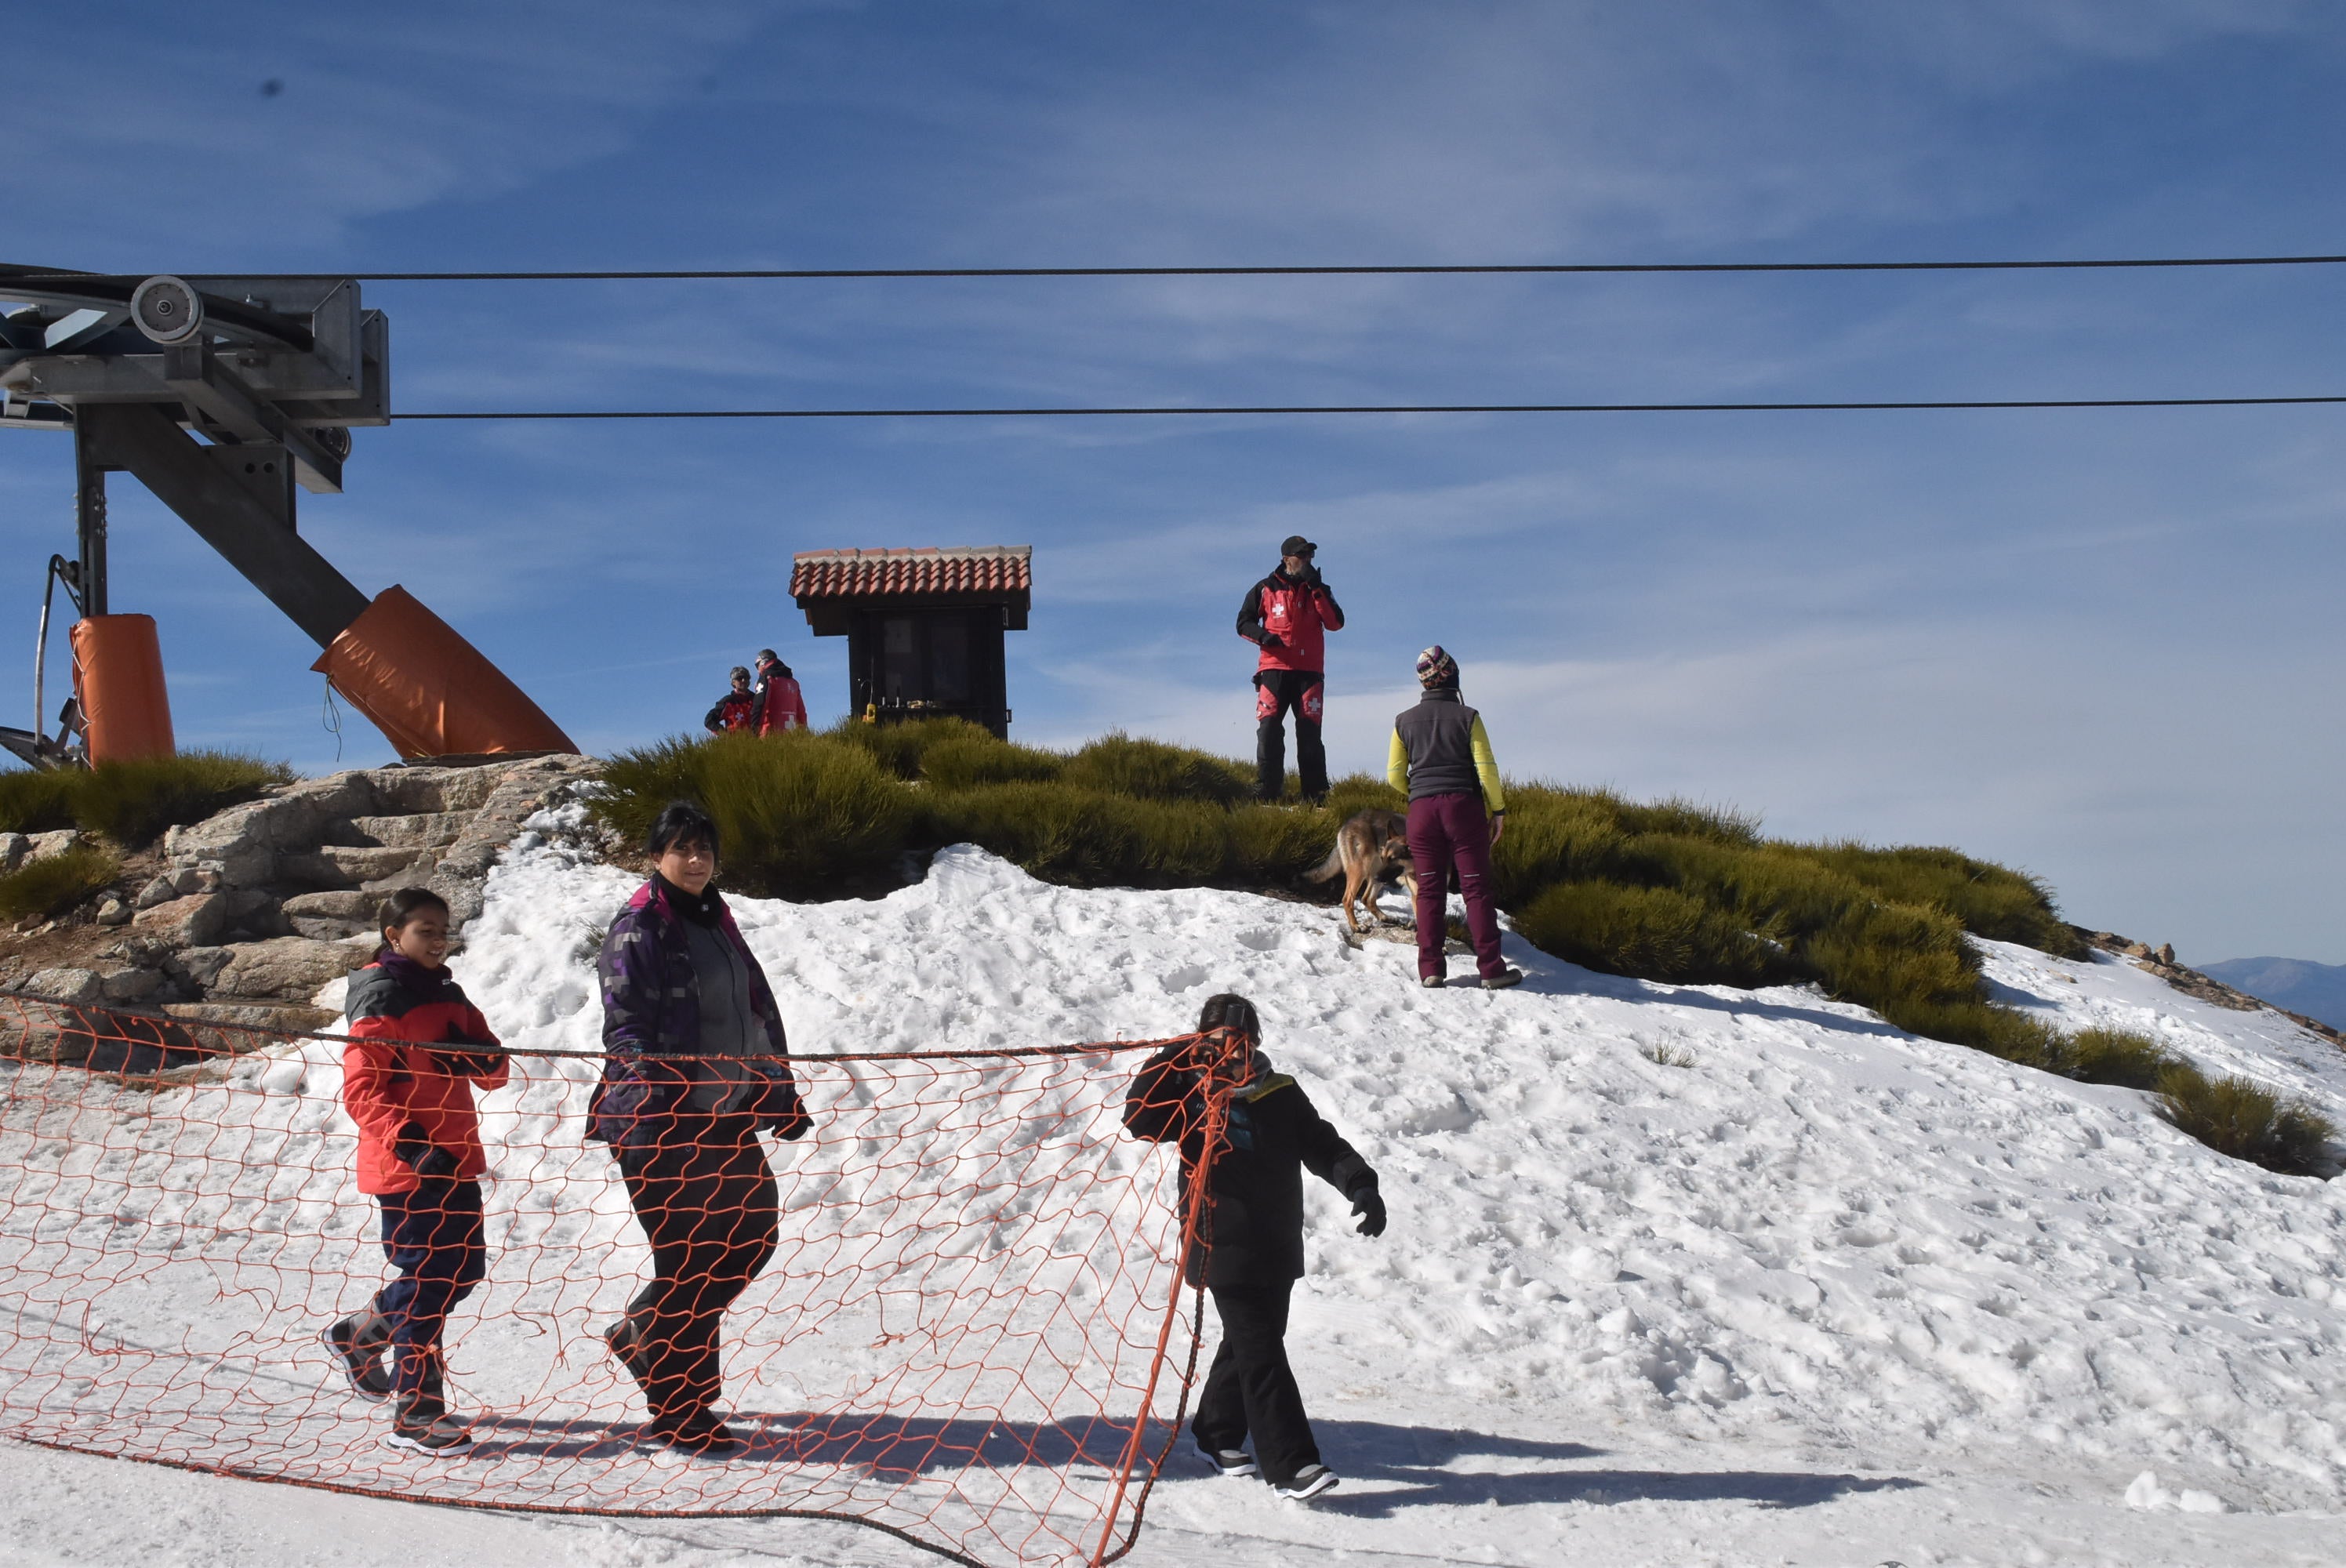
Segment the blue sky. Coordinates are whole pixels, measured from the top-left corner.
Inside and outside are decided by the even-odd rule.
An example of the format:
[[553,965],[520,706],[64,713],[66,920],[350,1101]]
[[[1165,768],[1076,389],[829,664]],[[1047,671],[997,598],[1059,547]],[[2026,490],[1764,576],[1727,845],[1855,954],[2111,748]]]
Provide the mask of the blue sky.
[[[2334,702],[2346,411],[2314,410],[640,425],[415,424],[359,433],[344,497],[304,498],[303,531],[367,592],[400,582],[472,636],[590,748],[607,751],[693,725],[733,662],[770,643],[799,668],[819,722],[845,707],[842,641],[811,639],[784,589],[795,549],[1021,542],[1036,547],[1034,629],[1011,638],[1015,735],[1052,744],[1121,728],[1249,752],[1250,652],[1229,630],[1238,600],[1290,531],[1311,535],[1353,625],[1330,642],[1331,748],[1339,769],[1375,767],[1420,646],[1450,646],[1510,772],[1739,805],[1784,834],[1950,843],[2047,876],[2073,917],[2212,959],[2267,952],[2346,962]],[[113,270],[1790,260],[2345,251],[2346,13],[2324,5],[2175,0],[1624,5],[566,5],[170,7],[100,2],[14,18],[18,76],[0,178],[12,261]],[[2241,394],[2345,392],[2346,269],[2140,273],[366,286],[393,321],[395,407],[421,409],[1145,402],[1568,401]],[[116,483],[115,607],[158,616],[181,738],[333,766],[311,645],[135,484]],[[0,436],[0,538],[28,644],[41,561],[70,542],[68,443],[23,432]],[[342,761],[382,760],[380,737],[345,712]]]

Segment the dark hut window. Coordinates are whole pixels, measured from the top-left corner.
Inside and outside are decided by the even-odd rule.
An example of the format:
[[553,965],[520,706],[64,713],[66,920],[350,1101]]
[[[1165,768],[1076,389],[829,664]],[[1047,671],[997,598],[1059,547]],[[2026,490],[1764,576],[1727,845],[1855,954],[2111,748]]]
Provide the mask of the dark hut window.
[[968,626],[964,616],[941,616],[929,624],[930,644],[929,653],[930,698],[953,705],[967,702],[971,687]]
[[891,616],[882,621],[882,688],[884,698],[900,701],[927,696],[921,688],[916,623],[911,617]]

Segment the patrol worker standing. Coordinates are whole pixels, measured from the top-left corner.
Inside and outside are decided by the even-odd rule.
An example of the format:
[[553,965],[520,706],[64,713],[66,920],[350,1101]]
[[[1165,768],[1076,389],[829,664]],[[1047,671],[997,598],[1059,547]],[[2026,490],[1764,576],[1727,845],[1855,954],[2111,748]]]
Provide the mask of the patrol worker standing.
[[1260,648],[1254,683],[1257,689],[1259,798],[1269,802],[1282,798],[1285,770],[1285,715],[1291,710],[1296,717],[1298,769],[1304,800],[1316,804],[1328,793],[1326,758],[1321,738],[1324,674],[1324,632],[1343,628],[1344,616],[1313,563],[1318,546],[1299,535],[1283,541],[1280,566],[1250,589],[1239,613],[1236,630]]

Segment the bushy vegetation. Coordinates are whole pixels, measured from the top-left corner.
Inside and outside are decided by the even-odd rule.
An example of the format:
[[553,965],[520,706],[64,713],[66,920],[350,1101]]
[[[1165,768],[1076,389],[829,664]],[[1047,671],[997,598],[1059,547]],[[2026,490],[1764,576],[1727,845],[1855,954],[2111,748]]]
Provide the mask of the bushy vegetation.
[[75,801],[76,820],[86,829],[102,832],[124,844],[143,844],[169,828],[199,821],[228,807],[260,798],[267,789],[291,782],[294,775],[288,766],[241,754],[197,749],[170,757],[106,763],[79,777]]
[[610,761],[596,809],[630,844],[640,844],[660,809],[671,799],[696,799],[711,814],[720,832],[727,884],[752,895],[808,898],[865,891],[887,877],[907,844],[916,810],[908,792],[883,767],[872,749],[803,733],[768,739],[739,734],[712,738],[673,740],[620,755]]
[[173,756],[107,763],[89,770],[23,771],[0,775],[0,831],[35,832],[77,825],[132,846],[149,841],[168,828],[199,821],[228,807],[258,798],[269,789],[291,782],[294,776],[288,766],[238,753],[196,749]]
[[2231,1076],[2212,1079],[2188,1066],[2178,1065],[2162,1077],[2159,1085],[2161,1112],[2180,1130],[2218,1151],[2285,1175],[2321,1174],[2337,1128],[2306,1102],[2285,1099],[2245,1078]]
[[0,877],[0,918],[16,920],[31,917],[54,917],[69,910],[115,881],[121,873],[120,859],[109,852],[86,844],[27,861],[15,871]]
[[[2330,1131],[2305,1106],[2259,1106],[2144,1036],[2103,1029],[2066,1035],[2034,1015],[1990,1001],[1968,936],[2017,942],[2066,957],[2085,950],[2036,878],[1948,850],[1770,840],[1749,816],[1686,800],[1633,803],[1608,790],[1511,785],[1509,825],[1494,857],[1497,900],[1524,936],[1546,951],[1595,970],[1658,981],[1746,986],[1810,983],[1912,1033],[1974,1047],[2015,1064],[2082,1081],[2158,1092],[2177,1125],[2275,1169],[2314,1170]],[[631,840],[668,799],[699,799],[724,828],[727,883],[749,892],[816,898],[882,890],[905,855],[971,841],[1050,881],[1079,886],[1291,888],[1328,856],[1339,824],[1357,810],[1406,804],[1383,779],[1362,773],[1337,781],[1321,809],[1252,804],[1250,767],[1197,750],[1113,733],[1070,754],[1009,744],[960,719],[933,719],[889,727],[849,723],[816,736],[677,740],[617,759],[595,809]]]
[[76,772],[25,769],[0,773],[0,831],[24,833],[48,831],[74,826],[73,809]]

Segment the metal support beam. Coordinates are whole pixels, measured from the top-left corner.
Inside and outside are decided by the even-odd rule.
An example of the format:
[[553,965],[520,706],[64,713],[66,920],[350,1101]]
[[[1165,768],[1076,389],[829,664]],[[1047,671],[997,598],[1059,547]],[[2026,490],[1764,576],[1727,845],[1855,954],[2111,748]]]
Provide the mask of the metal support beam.
[[291,528],[288,515],[280,514],[241,476],[230,473],[214,453],[224,449],[207,448],[181,431],[172,414],[155,405],[96,404],[76,410],[77,451],[104,468],[129,471],[322,647],[327,646],[367,607],[369,599]]
[[165,348],[162,356],[164,383],[184,398],[189,408],[243,441],[275,443],[288,449],[294,458],[298,481],[312,493],[341,493],[342,462],[310,432],[294,427],[273,405],[262,402],[235,372],[218,360],[209,341]]
[[107,466],[83,426],[76,425],[76,517],[78,563],[77,600],[83,615],[92,616],[107,614],[107,500],[106,484]]

